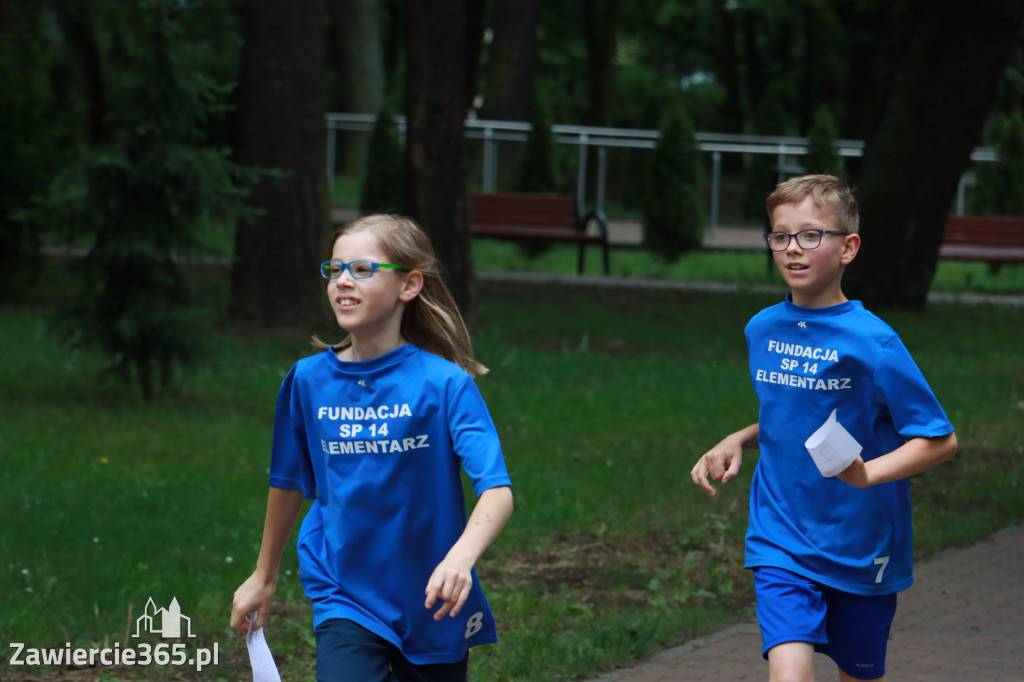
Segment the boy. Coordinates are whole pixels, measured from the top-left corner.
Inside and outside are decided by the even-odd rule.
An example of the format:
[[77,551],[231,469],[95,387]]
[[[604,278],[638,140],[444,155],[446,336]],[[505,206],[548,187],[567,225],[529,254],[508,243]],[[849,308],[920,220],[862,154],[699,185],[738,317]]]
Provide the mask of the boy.
[[[746,327],[750,371],[760,405],[758,422],[730,435],[700,458],[691,471],[692,481],[713,496],[716,492],[709,479],[727,483],[738,475],[744,450],[761,450],[751,479],[744,566],[753,570],[764,657],[768,660],[770,680],[813,680],[813,651],[825,652],[838,664],[840,680],[884,679],[886,645],[899,591],[912,584],[911,513],[908,478],[952,457],[958,448],[952,426],[897,333],[857,302],[846,299],[841,288],[841,275],[860,247],[858,208],[850,190],[839,178],[810,174],[780,183],[766,201],[772,231],[764,234],[776,264],[791,292],[786,300],[755,315]],[[840,456],[838,476],[812,456],[813,438],[832,425],[833,454]]]

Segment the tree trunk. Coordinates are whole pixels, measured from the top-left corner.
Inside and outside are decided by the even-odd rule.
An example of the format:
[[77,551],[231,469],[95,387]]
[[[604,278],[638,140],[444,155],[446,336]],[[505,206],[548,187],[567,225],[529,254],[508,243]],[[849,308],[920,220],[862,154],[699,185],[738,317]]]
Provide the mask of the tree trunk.
[[487,66],[483,105],[479,114],[484,120],[531,121],[532,86],[536,51],[536,36],[540,13],[540,0],[497,0],[494,19],[494,34]]
[[[333,31],[338,79],[338,96],[342,112],[379,114],[385,93],[386,80],[384,71],[383,48],[381,33],[379,0],[333,0],[331,4],[333,12]],[[342,172],[361,175],[364,169],[366,149],[369,141],[368,135],[342,134],[338,136],[338,156]]]
[[448,275],[447,283],[464,316],[470,319],[472,312],[472,287],[473,275],[468,224],[464,127],[466,111],[464,0],[421,0],[407,4],[406,114],[407,118],[406,166],[407,211],[427,232]]
[[959,182],[992,105],[1006,59],[1024,19],[1024,8],[1014,0],[978,0],[967,5],[956,0],[923,0],[917,5],[918,17],[878,130],[868,142],[863,162],[860,192],[862,247],[847,276],[847,293],[870,306],[923,307],[936,267],[946,219]]
[[610,102],[612,69],[617,45],[618,17],[621,0],[604,0],[600,8],[598,0],[584,0],[584,25],[588,59],[589,94],[587,124],[594,126],[609,126],[611,118]]
[[283,170],[283,178],[262,180],[252,193],[249,204],[265,212],[251,224],[237,226],[230,309],[233,321],[262,328],[308,328],[319,309],[321,294],[316,267],[324,255],[322,237],[327,218],[325,106],[323,79],[325,42],[324,5],[317,0],[295,0],[284,13],[274,0],[246,0],[243,9],[243,40],[240,92],[238,159],[239,163]]

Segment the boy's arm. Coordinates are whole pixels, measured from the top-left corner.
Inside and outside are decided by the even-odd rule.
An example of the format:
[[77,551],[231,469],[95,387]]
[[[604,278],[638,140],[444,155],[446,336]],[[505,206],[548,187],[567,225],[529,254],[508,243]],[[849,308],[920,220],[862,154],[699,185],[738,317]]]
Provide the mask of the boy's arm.
[[913,476],[951,458],[956,454],[958,446],[955,432],[944,436],[928,438],[924,437],[912,438],[894,451],[866,462],[860,456],[845,470],[836,477],[853,487],[864,488]]
[[713,496],[717,495],[717,491],[711,484],[708,478],[721,481],[723,485],[734,479],[738,474],[742,464],[742,451],[747,450],[758,450],[759,424],[755,423],[728,436],[701,457],[691,471],[691,481]]
[[430,576],[425,590],[426,598],[424,606],[430,610],[439,598],[444,603],[434,615],[434,620],[440,620],[447,612],[453,617],[457,615],[467,600],[472,588],[472,569],[479,558],[498,536],[512,513],[513,499],[510,486],[499,486],[485,491],[481,494],[462,534]]
[[263,626],[266,622],[275,591],[281,557],[304,502],[302,491],[270,487],[262,541],[255,571],[234,593],[230,626],[244,633],[248,632],[250,625],[247,616],[254,611],[259,613],[251,626],[257,629]]

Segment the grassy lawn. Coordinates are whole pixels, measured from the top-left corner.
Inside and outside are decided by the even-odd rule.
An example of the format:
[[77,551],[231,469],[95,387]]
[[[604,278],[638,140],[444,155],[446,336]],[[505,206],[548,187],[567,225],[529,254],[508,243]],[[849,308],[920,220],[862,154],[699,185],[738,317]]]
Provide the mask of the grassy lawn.
[[[480,282],[474,343],[478,355],[493,371],[478,381],[502,436],[517,503],[511,523],[478,567],[499,624],[501,644],[473,651],[470,678],[486,682],[571,680],[635,661],[660,649],[752,617],[752,584],[741,563],[751,456],[740,478],[713,500],[690,484],[688,473],[694,461],[723,435],[757,418],[741,329],[752,314],[778,300],[777,293],[709,293]],[[272,415],[279,381],[295,360],[308,352],[307,339],[216,334],[207,363],[180,378],[176,390],[150,403],[97,377],[102,358],[68,350],[45,324],[50,311],[32,299],[20,307],[0,309],[0,461],[0,599],[1,679],[247,679],[245,643],[226,626],[233,590],[253,569],[262,530]],[[920,558],[1024,520],[1024,355],[1024,308],[941,304],[920,313],[882,313],[900,333],[957,427],[962,453],[954,460],[913,480],[917,553]],[[11,641],[37,648],[136,646],[130,632],[150,597],[161,608],[176,598],[197,636],[188,648],[218,646],[219,664],[198,673],[174,666],[27,669],[8,665]],[[314,679],[311,617],[288,550],[267,637],[287,680]],[[779,284],[766,270],[763,253],[688,255],[675,276],[635,251],[615,251],[612,266],[633,269],[632,276],[689,277],[754,284]],[[549,272],[574,272],[574,251],[557,248],[526,264],[512,245],[486,242],[475,246],[478,270],[545,268]],[[989,276],[985,268],[948,270],[943,263],[937,281],[952,290],[1024,291],[1018,267]]]

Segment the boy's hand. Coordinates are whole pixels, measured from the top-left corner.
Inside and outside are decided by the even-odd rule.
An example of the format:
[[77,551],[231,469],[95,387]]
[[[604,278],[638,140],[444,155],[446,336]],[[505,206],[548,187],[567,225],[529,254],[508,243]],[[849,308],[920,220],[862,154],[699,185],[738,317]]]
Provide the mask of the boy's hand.
[[866,464],[860,455],[844,470],[835,477],[847,484],[857,488],[865,488],[872,485],[868,478]]
[[737,477],[742,464],[742,447],[727,438],[703,455],[698,461],[691,471],[691,478],[694,483],[713,496],[717,496],[717,491],[711,484],[708,478],[721,481],[723,485]]

